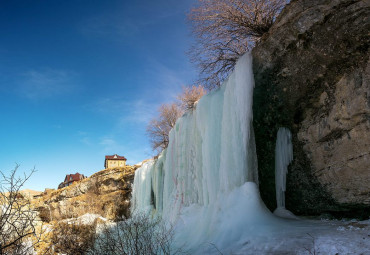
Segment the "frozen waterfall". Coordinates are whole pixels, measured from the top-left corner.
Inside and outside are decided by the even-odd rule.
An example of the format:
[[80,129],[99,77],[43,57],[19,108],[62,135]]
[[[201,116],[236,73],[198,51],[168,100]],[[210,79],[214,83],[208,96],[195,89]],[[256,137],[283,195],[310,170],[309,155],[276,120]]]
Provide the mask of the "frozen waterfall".
[[174,226],[175,234],[172,246],[176,249],[182,247],[190,254],[303,254],[318,252],[324,254],[351,254],[356,246],[361,252],[366,249],[364,241],[368,236],[368,229],[354,231],[353,226],[346,231],[348,224],[337,221],[329,223],[318,221],[314,222],[301,220],[282,219],[281,217],[296,218],[285,207],[284,198],[287,168],[293,157],[291,135],[288,129],[282,128],[278,131],[276,147],[276,175],[278,208],[274,213],[280,217],[276,217],[266,208],[259,195],[255,146],[252,123],[252,98],[254,82],[252,74],[252,58],[247,53],[237,62],[235,70],[221,88],[203,97],[198,103],[195,111],[187,113],[177,121],[176,126],[171,130],[168,148],[161,153],[158,159],[147,162],[135,172],[132,202],[133,213],[144,211],[158,217]]
[[258,183],[257,161],[252,123],[252,105],[254,82],[252,67],[252,58],[249,53],[239,59],[233,72],[221,88],[205,96],[198,102],[196,110],[188,112],[177,121],[175,127],[171,130],[168,148],[161,153],[158,160],[148,162],[136,171],[135,175],[132,202],[132,209],[134,213],[138,211],[145,211],[159,216],[175,225],[177,229],[177,239],[179,243],[185,239],[188,247],[196,247],[210,240],[220,247],[225,247],[240,240],[249,228],[256,235],[255,225],[259,225],[260,229],[276,220],[266,208],[259,196]]

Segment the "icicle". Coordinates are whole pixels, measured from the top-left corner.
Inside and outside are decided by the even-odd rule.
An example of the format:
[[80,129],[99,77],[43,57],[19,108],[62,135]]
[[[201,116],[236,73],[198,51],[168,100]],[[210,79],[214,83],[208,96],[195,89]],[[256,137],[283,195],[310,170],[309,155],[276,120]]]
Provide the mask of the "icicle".
[[296,218],[296,216],[285,208],[285,201],[286,181],[286,177],[288,169],[288,165],[290,164],[293,159],[293,148],[291,138],[291,133],[289,129],[285,128],[279,128],[277,135],[276,145],[275,150],[275,180],[276,192],[277,208],[274,212],[275,215],[286,218]]

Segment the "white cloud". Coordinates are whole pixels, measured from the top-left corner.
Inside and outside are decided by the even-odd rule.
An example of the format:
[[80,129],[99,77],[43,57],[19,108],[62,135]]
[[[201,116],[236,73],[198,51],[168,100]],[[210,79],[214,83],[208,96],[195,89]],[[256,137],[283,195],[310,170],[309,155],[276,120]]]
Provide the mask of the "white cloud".
[[159,106],[158,104],[152,103],[144,99],[132,100],[129,101],[122,98],[106,97],[108,98],[102,98],[96,102],[85,107],[99,113],[111,115],[117,117],[118,122],[117,125],[120,125],[121,122],[128,121],[132,123],[140,124],[144,124],[148,122],[156,113],[156,111]]
[[122,143],[120,143],[117,141],[112,137],[104,137],[100,139],[99,145],[101,146],[102,152],[103,154],[107,155],[111,154],[115,154],[115,153],[119,154],[122,152],[128,151],[128,147],[127,149]]
[[100,145],[107,146],[116,146],[117,144],[118,143],[114,140],[110,138],[102,138],[100,144]]
[[138,100],[132,102],[128,104],[129,106],[128,111],[126,111],[120,120],[121,122],[123,121],[127,121],[136,123],[140,124],[144,124],[146,123],[156,115],[156,113],[158,106],[157,104],[150,103],[146,101],[142,100]]
[[171,17],[183,15],[184,7],[180,7],[178,1],[170,7],[166,2],[167,9],[157,3],[149,3],[144,7],[152,10],[146,14],[146,19],[138,19],[135,12],[139,11],[143,11],[141,6],[131,9],[119,7],[117,10],[104,11],[82,21],[79,27],[81,33],[86,36],[107,37],[116,40],[135,40],[136,37],[141,37],[141,33],[150,26],[157,24]]
[[45,69],[43,70],[31,70],[23,74],[23,79],[20,83],[18,88],[18,92],[23,96],[31,100],[35,100],[52,97],[60,95],[69,92],[73,89],[73,80],[76,74],[62,70]]
[[77,134],[78,138],[79,136],[79,141],[85,145],[89,146],[93,145],[93,143],[90,137],[89,133],[88,133],[84,131],[78,131]]
[[88,137],[84,137],[80,139],[80,142],[88,146],[92,145],[92,142],[90,138]]
[[177,95],[181,92],[181,88],[187,84],[186,79],[187,74],[188,76],[187,70],[175,70],[169,67],[154,59],[149,59],[150,64],[150,68],[146,70],[146,75],[151,78],[151,81],[154,85],[151,92],[156,94],[157,97],[163,102],[175,101]]
[[112,39],[119,40],[132,38],[133,36],[139,32],[138,26],[129,19],[124,19],[122,15],[111,13],[108,14],[100,14],[102,15],[92,17],[83,21],[80,25],[80,30],[83,35],[87,36],[111,38]]

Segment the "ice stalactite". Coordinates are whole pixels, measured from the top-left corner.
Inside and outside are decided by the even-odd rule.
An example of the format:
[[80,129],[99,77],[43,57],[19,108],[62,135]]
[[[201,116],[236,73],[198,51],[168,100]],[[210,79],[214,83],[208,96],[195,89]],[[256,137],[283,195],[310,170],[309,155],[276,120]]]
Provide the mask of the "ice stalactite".
[[296,218],[296,216],[285,208],[285,201],[286,181],[286,177],[288,170],[288,165],[292,162],[293,158],[293,148],[290,130],[282,127],[278,129],[275,151],[275,180],[276,192],[277,208],[274,212],[275,215],[286,218]]

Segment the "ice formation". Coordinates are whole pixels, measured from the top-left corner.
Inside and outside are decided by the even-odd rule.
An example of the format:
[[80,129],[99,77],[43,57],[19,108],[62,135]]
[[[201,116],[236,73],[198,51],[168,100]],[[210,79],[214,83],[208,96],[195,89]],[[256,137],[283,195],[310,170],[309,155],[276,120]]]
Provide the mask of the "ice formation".
[[[259,198],[257,163],[252,123],[252,104],[254,81],[252,70],[252,57],[247,53],[237,63],[234,71],[224,85],[218,90],[203,97],[198,103],[195,111],[186,113],[183,117],[179,119],[170,133],[170,140],[168,148],[160,155],[157,161],[148,162],[136,171],[133,190],[132,207],[134,211],[146,211],[159,215],[182,228],[181,235],[186,237],[188,244],[196,245],[202,240],[218,238],[220,243],[234,241],[241,237],[240,221],[248,228],[248,223],[267,222],[274,219]],[[223,218],[230,218],[226,223]]]
[[293,148],[291,140],[291,133],[289,129],[285,128],[279,128],[277,135],[277,138],[275,150],[275,173],[276,193],[277,207],[285,207],[285,202],[286,180],[286,175],[288,170],[288,166],[293,159]]
[[288,165],[290,164],[293,159],[293,147],[291,139],[291,133],[289,129],[281,127],[278,131],[277,136],[275,151],[275,181],[276,193],[277,207],[273,214],[285,218],[296,218],[296,216],[285,208],[285,201],[286,181],[286,177],[288,169]]
[[[348,246],[348,238],[337,233],[335,228],[318,224],[314,231],[311,223],[277,218],[266,208],[259,195],[257,165],[252,123],[252,99],[254,83],[252,72],[252,57],[247,53],[237,62],[235,70],[221,88],[203,97],[198,103],[195,111],[187,113],[179,119],[170,134],[169,147],[161,153],[157,160],[144,163],[135,173],[132,201],[132,213],[145,211],[168,221],[175,227],[175,246],[187,248],[190,254],[214,254],[220,251],[225,254],[282,254],[296,252],[296,254],[307,254],[307,247],[312,244],[312,237],[306,233],[326,238],[327,233],[334,233],[337,246],[342,245],[341,251],[353,249]],[[279,191],[285,191],[285,178],[286,168],[292,157],[290,134],[289,130],[283,128],[278,137],[277,149],[279,168]],[[327,247],[326,254],[335,254],[340,250]],[[279,205],[284,206],[284,198],[279,195]],[[361,232],[361,239],[365,234]]]

